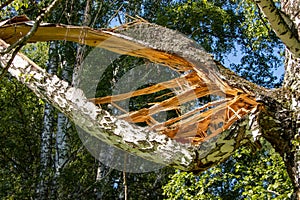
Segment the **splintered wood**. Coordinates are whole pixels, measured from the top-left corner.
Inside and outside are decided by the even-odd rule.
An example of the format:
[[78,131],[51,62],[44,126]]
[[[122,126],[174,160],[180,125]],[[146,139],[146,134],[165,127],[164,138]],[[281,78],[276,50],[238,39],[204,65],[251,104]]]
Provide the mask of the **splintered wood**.
[[[236,121],[242,118],[258,105],[253,96],[253,94],[244,88],[236,86],[232,86],[228,77],[223,77],[224,73],[220,74],[218,70],[227,70],[218,63],[214,61],[208,53],[201,49],[197,49],[193,43],[188,39],[171,30],[147,22],[143,20],[139,20],[113,29],[97,30],[86,27],[69,26],[56,24],[41,24],[34,36],[28,41],[33,42],[41,41],[62,40],[71,41],[109,50],[120,54],[124,54],[136,57],[141,57],[153,62],[169,68],[178,72],[181,76],[140,89],[121,94],[90,99],[90,101],[96,104],[110,104],[116,109],[124,113],[118,116],[121,119],[134,123],[146,123],[150,130],[155,131],[159,134],[164,134],[182,143],[190,143],[196,145],[217,135],[227,129]],[[26,34],[34,24],[25,17],[19,17],[5,21],[0,24],[0,38],[8,43],[12,44]],[[122,107],[118,106],[118,102],[128,99],[144,95],[151,95],[167,89],[174,92],[165,99],[161,101],[147,102],[149,106],[132,111],[124,111]],[[156,120],[154,116],[160,113],[170,111],[176,111],[176,115],[163,121]],[[182,111],[182,105],[191,101],[202,102],[194,106],[192,110],[185,112]],[[128,34],[128,30],[134,32],[138,32],[137,36]],[[228,70],[228,75],[233,73]]]
[[[220,99],[206,103],[206,104],[199,106],[188,112],[159,123],[154,119],[153,115],[171,110],[181,110],[181,105],[187,102],[203,97],[207,97],[222,92],[218,88],[213,86],[207,87],[203,82],[199,81],[200,82],[191,82],[190,89],[182,92],[161,102],[153,102],[150,107],[140,109],[135,111],[127,112],[119,116],[119,118],[134,123],[139,123],[144,122],[148,125],[150,129],[166,135],[179,141],[185,143],[191,143],[197,145],[204,141],[213,137],[230,127],[233,123],[247,114],[258,104],[252,97],[247,94],[241,94],[234,96],[229,94],[224,97],[220,96]],[[180,84],[180,82],[174,79],[169,81],[164,82],[131,92],[118,95],[89,99],[97,104],[104,104],[109,103],[118,109],[116,102],[131,98],[137,96],[154,93],[166,89],[176,88],[177,92],[179,86],[174,83]],[[194,79],[199,79],[196,74],[192,72],[189,76],[185,75],[177,79],[181,79],[188,76],[190,79],[192,74]],[[232,93],[231,88],[229,93]]]

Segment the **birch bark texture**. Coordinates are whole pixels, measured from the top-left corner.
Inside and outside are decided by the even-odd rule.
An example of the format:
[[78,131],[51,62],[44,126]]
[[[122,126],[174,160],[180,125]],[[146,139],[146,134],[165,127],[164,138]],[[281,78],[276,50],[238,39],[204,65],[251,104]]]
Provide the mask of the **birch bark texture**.
[[[52,161],[53,146],[52,141],[54,134],[54,107],[47,101],[45,104],[43,124],[43,128],[41,136],[41,146],[40,167],[41,165],[40,172],[40,180],[39,184],[37,188],[37,193],[38,199],[47,199],[53,192],[51,186],[52,184],[49,177],[51,173],[53,164]],[[57,50],[56,42],[51,42],[49,49],[49,60],[47,64],[47,72],[53,75],[57,73],[58,66],[59,62]]]

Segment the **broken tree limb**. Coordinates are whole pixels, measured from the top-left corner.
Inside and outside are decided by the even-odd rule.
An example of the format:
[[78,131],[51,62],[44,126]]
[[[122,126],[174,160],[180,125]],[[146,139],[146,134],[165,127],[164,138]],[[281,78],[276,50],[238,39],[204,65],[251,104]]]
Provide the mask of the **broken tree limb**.
[[[252,140],[250,136],[246,136],[246,132],[244,130],[249,128],[249,118],[245,118],[227,130],[215,137],[203,143],[198,147],[187,144],[183,144],[175,141],[165,135],[150,131],[146,128],[139,127],[122,120],[120,120],[88,101],[81,90],[70,86],[67,82],[60,80],[57,76],[53,76],[47,73],[22,54],[18,53],[9,69],[9,73],[26,85],[38,96],[45,99],[57,108],[72,120],[77,125],[94,137],[111,145],[135,154],[148,160],[186,170],[191,171],[201,171],[222,161],[228,157],[233,151],[241,145],[248,143]],[[9,59],[11,55],[7,54],[1,57],[1,64],[5,64]],[[8,46],[2,39],[0,43],[2,49]]]
[[[155,103],[150,108],[130,113],[128,117],[135,122],[154,122],[149,114],[157,113],[163,111],[157,107],[161,107],[175,109],[182,103],[190,101],[194,98],[198,98],[211,95],[218,91],[223,96],[230,97],[233,101],[231,106],[223,110],[224,120],[223,126],[218,126],[218,128],[211,129],[206,125],[203,130],[199,128],[195,133],[190,131],[190,135],[184,135],[196,145],[203,139],[202,132],[221,132],[227,128],[237,119],[242,117],[256,107],[255,95],[259,90],[259,93],[268,93],[265,89],[255,85],[239,77],[224,67],[219,63],[214,61],[211,55],[207,53],[194,42],[175,31],[152,24],[138,21],[127,26],[124,25],[118,28],[106,30],[96,30],[86,27],[69,26],[50,24],[41,24],[34,36],[30,38],[30,42],[57,40],[66,40],[106,49],[117,53],[146,58],[152,62],[166,66],[180,73],[186,73],[187,75],[183,77],[188,84],[190,89],[184,91],[180,91],[176,96],[168,99],[163,102]],[[7,21],[0,28],[0,37],[7,42],[12,43],[28,32],[33,22],[18,18],[19,22],[12,18],[13,24]],[[168,87],[169,82],[159,83],[151,88],[133,92],[137,95],[141,95],[152,92],[151,90],[155,87],[157,91]],[[169,136],[174,135],[174,129],[179,126],[182,128],[183,124],[178,123],[159,131]],[[195,121],[195,124],[210,124],[212,113],[204,121],[201,119]],[[90,99],[94,103],[105,102],[102,98]],[[118,97],[105,97],[113,103]],[[125,94],[119,98],[123,99],[132,97]],[[234,97],[243,95],[242,102]],[[191,120],[198,116],[191,116]],[[242,108],[247,109],[245,113]],[[191,139],[195,136],[195,140]],[[82,32],[86,33],[82,35]]]
[[[190,113],[163,123],[144,128],[139,127],[111,115],[91,102],[101,101],[101,99],[94,99],[88,100],[80,89],[72,87],[55,76],[51,76],[38,67],[22,54],[18,54],[9,72],[29,87],[39,96],[47,100],[72,120],[77,125],[91,135],[109,144],[147,159],[158,163],[170,165],[187,171],[202,171],[227,159],[238,147],[247,143],[255,147],[256,143],[253,139],[251,133],[258,132],[257,126],[253,126],[253,120],[263,107],[254,98],[258,95],[266,95],[269,91],[239,77],[216,61],[202,49],[198,47],[195,43],[176,32],[153,24],[136,22],[128,27],[121,27],[117,29],[105,30],[94,30],[86,27],[82,27],[48,24],[41,24],[36,33],[30,38],[30,42],[58,40],[66,40],[106,49],[117,53],[146,58],[152,62],[160,64],[187,76],[191,76],[188,81],[190,89],[179,92],[177,96],[184,101],[188,101],[192,99],[189,92],[195,93],[196,98],[212,94],[215,88],[225,95],[227,101],[222,104],[211,104],[207,106],[208,110],[200,114]],[[12,43],[28,32],[33,23],[22,19],[18,21],[14,20],[3,22],[0,28],[0,38],[7,42]],[[142,112],[136,111],[129,113],[128,121],[137,122],[142,119],[148,120],[151,112],[159,112],[161,106],[173,108],[179,107],[176,98],[170,98],[165,101],[156,104]],[[160,90],[166,87],[178,87],[171,80],[152,87]],[[151,90],[136,90],[138,95],[143,95]],[[5,64],[9,55],[1,56],[1,63]],[[130,98],[126,93],[117,98]],[[7,48],[7,44],[1,41],[2,48]],[[113,99],[118,97],[111,96],[107,99]],[[210,109],[210,105],[216,106]],[[82,31],[86,33],[82,36]],[[155,127],[160,127],[156,131]]]

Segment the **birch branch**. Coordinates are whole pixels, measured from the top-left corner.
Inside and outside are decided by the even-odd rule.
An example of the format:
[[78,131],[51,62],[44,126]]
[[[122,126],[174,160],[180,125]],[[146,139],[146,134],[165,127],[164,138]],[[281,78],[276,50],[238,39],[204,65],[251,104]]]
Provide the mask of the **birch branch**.
[[282,41],[286,46],[295,56],[299,58],[300,56],[300,42],[298,37],[297,39],[297,35],[294,34],[293,30],[291,30],[291,26],[288,25],[282,16],[282,15],[278,9],[277,9],[273,0],[254,0],[254,1],[258,6],[270,23],[270,24],[272,28],[276,34]]

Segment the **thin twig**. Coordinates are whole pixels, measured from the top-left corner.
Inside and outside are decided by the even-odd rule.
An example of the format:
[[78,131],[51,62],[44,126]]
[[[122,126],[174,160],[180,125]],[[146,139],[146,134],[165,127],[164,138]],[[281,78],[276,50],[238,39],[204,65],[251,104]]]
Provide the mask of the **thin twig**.
[[8,0],[4,2],[0,5],[0,9],[2,9],[14,1],[12,0]]
[[99,6],[98,10],[94,18],[94,20],[90,25],[90,27],[93,27],[93,29],[97,21],[99,15],[102,10],[103,3],[101,2]]
[[128,154],[125,154],[124,164],[123,177],[124,194],[124,200],[127,200],[127,197],[128,193],[127,195],[128,188],[126,178],[126,166],[127,164]]
[[278,196],[280,195],[280,194],[274,191],[270,190],[267,189],[266,191],[270,193],[272,193]]
[[[122,19],[121,21],[120,13],[117,14],[117,15],[119,23],[122,24],[123,24]],[[124,23],[125,23],[125,22],[124,21]]]
[[271,31],[267,24],[266,23],[263,16],[262,15],[262,11],[260,10],[258,5],[257,4],[256,2],[255,5],[258,10],[258,12],[260,20],[261,20],[268,31],[269,34]]
[[123,178],[124,192],[124,200],[127,200],[127,186],[126,177],[126,173],[127,172],[123,171]]
[[125,12],[125,17],[132,19],[133,21],[137,20],[137,18],[130,15],[126,13]]
[[104,27],[108,27],[110,23],[118,14],[122,8],[123,6],[123,4],[121,4],[121,5],[115,12],[107,22],[106,26]]

